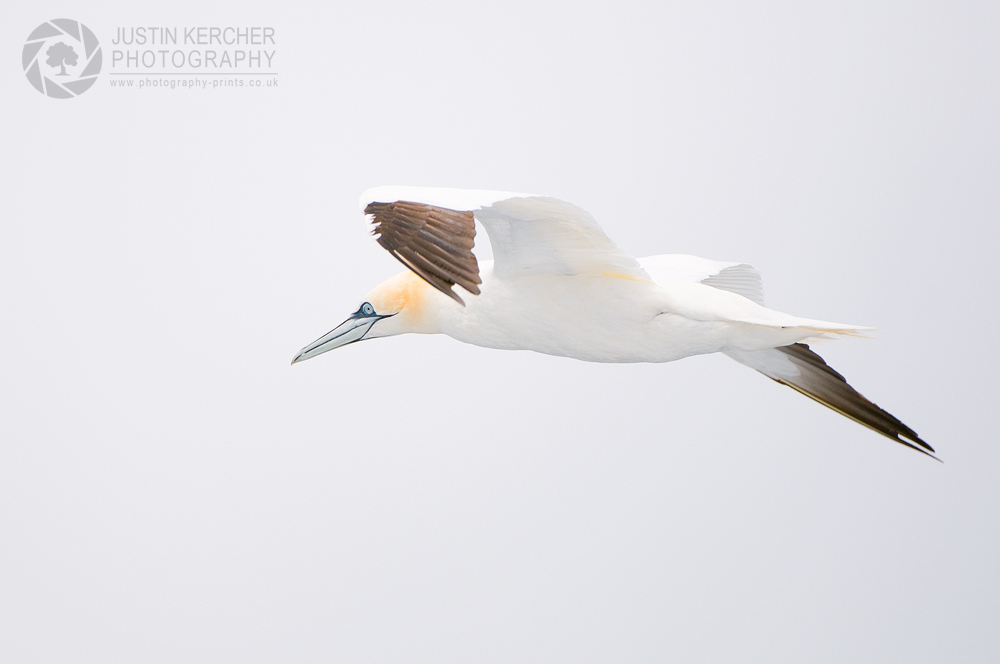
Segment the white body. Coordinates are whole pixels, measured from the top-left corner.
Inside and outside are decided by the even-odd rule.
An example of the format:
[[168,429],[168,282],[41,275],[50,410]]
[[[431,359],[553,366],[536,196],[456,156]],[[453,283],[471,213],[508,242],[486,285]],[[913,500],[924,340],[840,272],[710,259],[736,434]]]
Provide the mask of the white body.
[[[481,262],[482,295],[468,299],[465,308],[430,288],[426,296],[436,301],[432,308],[433,330],[467,343],[498,349],[527,350],[597,362],[668,362],[692,355],[716,352],[760,350],[817,338],[825,333],[855,331],[863,328],[793,317],[762,307],[742,296],[699,283],[662,277],[659,283],[599,274],[571,275],[534,275],[511,279],[494,278],[492,261]],[[639,260],[641,265],[666,256]]]

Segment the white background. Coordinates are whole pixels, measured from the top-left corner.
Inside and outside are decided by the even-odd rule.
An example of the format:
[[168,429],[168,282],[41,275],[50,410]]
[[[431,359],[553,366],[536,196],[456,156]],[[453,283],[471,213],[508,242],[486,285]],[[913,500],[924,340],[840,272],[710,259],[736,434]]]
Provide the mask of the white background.
[[[995,419],[998,395],[996,226],[1000,210],[1000,13],[996,2],[836,3],[820,10],[793,3],[426,4],[176,3],[30,3],[8,8],[3,20],[0,282],[0,661],[22,662],[1000,662],[1000,456]],[[907,450],[719,355],[660,365],[597,365],[534,354],[484,350],[441,337],[411,336],[361,343],[289,368],[294,353],[354,312],[363,293],[401,268],[369,238],[356,202],[361,190],[383,184],[492,188],[554,195],[587,208],[621,247],[635,255],[677,252],[751,263],[764,273],[768,305],[792,314],[879,327],[878,341],[849,340],[817,348],[858,389],[913,427],[938,450],[944,465]],[[38,95],[19,69],[22,42],[40,21],[79,18],[108,46],[119,26],[268,26],[276,28],[278,89],[176,90],[111,88],[107,76],[76,100]]]

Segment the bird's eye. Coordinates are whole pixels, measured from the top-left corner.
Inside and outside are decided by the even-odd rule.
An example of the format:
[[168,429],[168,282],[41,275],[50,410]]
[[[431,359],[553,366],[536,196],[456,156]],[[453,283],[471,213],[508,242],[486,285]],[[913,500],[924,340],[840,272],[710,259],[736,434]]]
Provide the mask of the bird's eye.
[[363,314],[369,316],[374,315],[375,312],[373,306],[367,302],[363,304],[361,309]]

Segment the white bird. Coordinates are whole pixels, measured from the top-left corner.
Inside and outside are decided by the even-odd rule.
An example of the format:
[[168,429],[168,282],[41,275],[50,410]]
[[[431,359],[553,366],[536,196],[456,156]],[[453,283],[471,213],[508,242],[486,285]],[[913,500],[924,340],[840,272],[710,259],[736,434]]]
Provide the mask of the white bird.
[[[556,198],[510,192],[410,187],[380,187],[364,192],[359,206],[370,219],[378,242],[408,268],[370,291],[355,313],[339,326],[299,351],[292,364],[353,342],[406,333],[442,333],[464,342],[496,349],[527,350],[596,362],[667,362],[698,354],[720,352],[901,444],[931,456],[933,449],[905,424],[858,393],[806,345],[814,341],[864,335],[871,328],[796,317],[764,307],[761,275],[748,264],[716,261],[685,255],[662,255],[636,259],[619,249],[585,210]],[[477,220],[487,230],[495,261],[478,261],[473,251]],[[469,294],[464,299],[453,289],[457,285]]]

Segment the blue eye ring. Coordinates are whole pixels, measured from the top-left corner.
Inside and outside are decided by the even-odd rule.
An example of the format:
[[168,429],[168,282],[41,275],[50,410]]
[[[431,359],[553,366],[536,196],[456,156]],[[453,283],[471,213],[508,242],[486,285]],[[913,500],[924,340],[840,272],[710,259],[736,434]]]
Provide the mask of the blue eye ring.
[[373,307],[370,303],[366,302],[362,305],[360,310],[362,314],[367,316],[371,316],[375,315],[375,311]]

